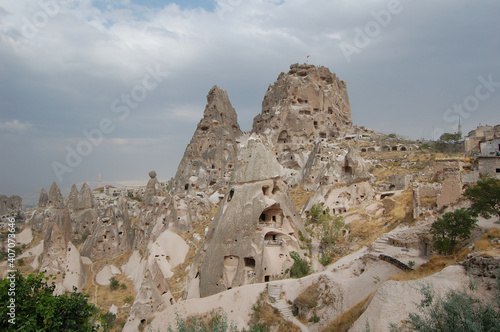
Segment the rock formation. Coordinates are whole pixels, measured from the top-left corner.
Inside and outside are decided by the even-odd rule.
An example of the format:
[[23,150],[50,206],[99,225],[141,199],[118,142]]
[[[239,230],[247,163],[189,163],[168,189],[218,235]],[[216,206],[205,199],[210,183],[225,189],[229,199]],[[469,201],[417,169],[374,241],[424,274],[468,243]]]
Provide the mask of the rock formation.
[[227,95],[226,91],[214,85],[207,97],[207,104],[204,113],[204,117],[199,123],[190,143],[187,147],[180,163],[173,182],[173,191],[178,194],[182,194],[191,191],[203,190],[216,185],[221,186],[225,186],[229,181],[235,162],[236,151],[235,150],[236,140],[242,133],[238,124],[236,112],[232,106]]
[[243,145],[238,156],[238,163],[227,193],[209,230],[205,241],[197,255],[190,274],[190,294],[184,294],[188,297],[199,296],[203,297],[235,287],[282,278],[293,264],[293,260],[290,256],[291,251],[301,252],[298,242],[298,231],[302,227],[298,221],[298,214],[290,198],[286,184],[282,181],[283,170],[272,152],[254,137],[250,137]]
[[348,128],[352,127],[351,111],[345,82],[340,80],[325,67],[318,67],[311,65],[293,64],[288,73],[281,73],[275,83],[267,89],[262,106],[262,113],[254,118],[253,132],[268,136],[274,144],[306,144],[313,143],[318,138],[338,137]]
[[48,198],[48,205],[53,207],[57,209],[61,209],[65,207],[65,204],[64,199],[59,188],[55,182],[53,182],[49,191]]
[[18,212],[22,212],[22,200],[21,196],[13,195],[9,197],[5,195],[0,195],[0,217],[5,216],[11,216],[11,215],[15,216]]
[[156,195],[156,187],[158,183],[158,181],[156,177],[157,175],[155,171],[152,171],[148,173],[150,177],[150,179],[147,184],[145,193],[144,198],[144,202],[148,207],[148,205],[152,205],[154,202],[154,198]]
[[[73,209],[75,210],[79,210],[90,209],[94,207],[94,198],[91,190],[87,183],[84,183],[81,188],[81,189],[73,199]],[[71,193],[70,196],[71,198]]]

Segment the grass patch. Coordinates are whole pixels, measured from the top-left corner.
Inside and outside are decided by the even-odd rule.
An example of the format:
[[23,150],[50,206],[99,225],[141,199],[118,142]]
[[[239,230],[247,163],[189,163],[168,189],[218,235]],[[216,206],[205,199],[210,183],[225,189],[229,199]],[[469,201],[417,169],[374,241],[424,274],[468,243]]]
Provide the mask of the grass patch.
[[338,317],[323,330],[325,332],[347,332],[350,328],[359,318],[362,315],[366,308],[364,307],[373,294],[372,292],[370,295],[350,309]]
[[300,185],[296,185],[290,190],[290,194],[295,207],[300,212],[306,203],[314,194],[315,193],[307,191]]

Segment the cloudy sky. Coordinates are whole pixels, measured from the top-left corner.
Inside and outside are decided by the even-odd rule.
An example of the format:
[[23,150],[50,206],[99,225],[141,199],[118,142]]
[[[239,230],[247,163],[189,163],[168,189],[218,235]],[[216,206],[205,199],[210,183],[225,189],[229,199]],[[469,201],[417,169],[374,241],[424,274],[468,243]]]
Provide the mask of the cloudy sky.
[[258,114],[265,91],[292,63],[304,63],[309,54],[309,64],[324,65],[347,83],[354,123],[385,133],[393,132],[416,139],[455,131],[459,117],[466,132],[481,124],[498,124],[500,104],[500,2],[496,0],[418,0],[217,0],[177,1],[143,0],[2,0],[0,8],[0,194],[20,194],[28,200],[55,181],[63,188],[86,181],[96,187],[99,171],[105,184],[137,180],[146,184],[149,170],[155,170],[160,180],[166,180],[175,175],[176,168],[203,112],[208,91],[215,84],[227,90],[243,130],[250,130],[253,118]]

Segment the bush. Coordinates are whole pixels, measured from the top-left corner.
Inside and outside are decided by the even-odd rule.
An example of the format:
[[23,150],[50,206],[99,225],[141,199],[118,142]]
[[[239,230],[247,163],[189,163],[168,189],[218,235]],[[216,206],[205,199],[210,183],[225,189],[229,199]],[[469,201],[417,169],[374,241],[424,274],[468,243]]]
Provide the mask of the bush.
[[293,251],[289,255],[294,259],[294,263],[293,265],[290,269],[290,276],[294,278],[301,278],[308,275],[313,272],[310,268],[308,263],[306,260],[302,260],[297,252]]
[[476,225],[477,219],[471,215],[471,213],[466,209],[458,209],[456,211],[444,214],[442,218],[440,218],[432,224],[430,232],[433,236],[434,242],[434,246],[440,253],[448,254],[455,250],[459,240],[465,240],[469,238],[471,233],[472,228]]
[[208,324],[203,322],[199,317],[195,316],[185,320],[181,319],[183,318],[177,314],[176,321],[176,329],[172,329],[171,325],[167,328],[169,332],[209,332],[207,331],[216,332],[225,332],[227,331],[236,332],[237,330],[234,324],[229,325],[227,321],[227,317],[225,313],[216,313],[211,318]]
[[325,266],[329,265],[332,261],[332,260],[331,256],[327,253],[323,253],[320,257],[320,259],[319,260],[322,265]]
[[492,216],[496,216],[500,217],[500,180],[489,177],[482,177],[473,187],[469,188],[465,191],[464,196],[472,200],[473,203],[470,209],[471,213],[475,216],[481,215],[483,217],[488,219]]
[[[43,273],[29,275],[25,278],[17,270],[13,275],[12,281],[16,284],[15,295],[12,296],[10,289],[11,280],[5,279],[0,282],[0,315],[2,318],[0,321],[0,331],[96,331],[98,331],[95,322],[99,309],[92,304],[88,302],[88,296],[77,292],[75,287],[72,293],[55,296],[53,294],[56,285],[48,285],[51,277],[45,277]],[[11,299],[15,299],[15,325],[8,322],[10,309],[6,306],[11,302]]]
[[[451,291],[443,297],[445,298],[437,297],[429,285],[424,285],[421,289],[423,299],[418,306],[420,313],[410,313],[409,318],[406,322],[409,330],[414,331],[430,332],[437,331],[465,331],[469,332],[492,331],[500,331],[500,316],[490,304],[486,305],[476,298],[464,291]],[[398,331],[397,327],[393,325],[391,331]],[[500,302],[497,296],[497,306]]]
[[114,278],[116,277],[111,277],[110,280],[110,285],[109,283],[110,290],[113,290],[111,291],[118,289],[120,287],[120,283]]

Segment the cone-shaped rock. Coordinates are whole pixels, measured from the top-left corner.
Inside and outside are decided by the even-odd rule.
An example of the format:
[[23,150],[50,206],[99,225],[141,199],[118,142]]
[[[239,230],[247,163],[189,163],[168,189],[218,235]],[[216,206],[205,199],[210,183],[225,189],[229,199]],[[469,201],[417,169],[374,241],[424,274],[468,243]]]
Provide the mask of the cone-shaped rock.
[[55,182],[53,182],[49,191],[48,198],[49,202],[48,203],[49,206],[52,206],[59,209],[64,208],[65,204],[64,203],[64,199],[59,188]]
[[[208,233],[202,248],[195,260],[194,269],[191,273],[190,288],[194,293],[203,297],[239,286],[282,278],[293,264],[293,260],[290,256],[291,251],[301,252],[297,239],[299,230],[306,234],[299,222],[298,214],[291,200],[287,186],[281,179],[282,169],[271,152],[267,151],[262,143],[250,138],[246,146],[242,148],[233,180]],[[264,170],[256,170],[260,162]]]
[[193,190],[201,190],[205,189],[209,186],[220,185],[225,185],[230,180],[236,157],[236,149],[235,151],[236,140],[242,133],[237,121],[237,115],[229,100],[226,91],[214,85],[207,97],[207,103],[202,120],[200,121],[179,165],[174,181],[173,190],[177,193],[183,193]]

